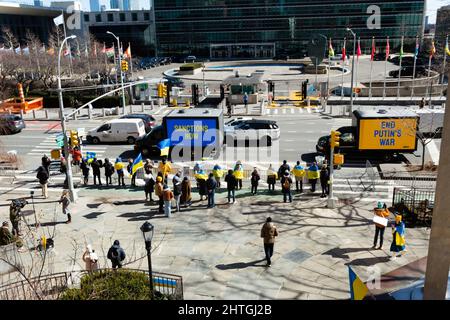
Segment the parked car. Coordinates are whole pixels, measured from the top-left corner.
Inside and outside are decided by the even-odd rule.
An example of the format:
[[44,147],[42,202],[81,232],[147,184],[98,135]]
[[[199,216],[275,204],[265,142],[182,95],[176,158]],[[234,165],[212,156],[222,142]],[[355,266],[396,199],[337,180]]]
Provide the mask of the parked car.
[[235,143],[238,141],[245,141],[245,143],[252,141],[256,141],[261,145],[267,146],[271,146],[273,141],[280,139],[280,131],[279,127],[275,121],[269,120],[254,119],[252,120],[248,120],[235,127],[228,127],[230,126],[224,128],[225,142],[230,144],[230,142]]
[[140,113],[141,114],[130,114],[122,116],[120,119],[142,119],[144,123],[146,133],[150,132],[156,125],[156,120],[153,116],[148,114],[144,114]]
[[197,59],[197,57],[192,55],[190,55],[188,56],[184,59],[185,64],[186,63],[195,62]]
[[20,115],[8,114],[1,114],[0,117],[0,134],[4,135],[5,134],[11,134],[20,132],[26,127],[24,121]]
[[145,126],[143,120],[139,119],[115,119],[109,121],[98,127],[94,129],[88,131],[86,138],[89,143],[97,144],[103,142],[126,142],[129,144],[134,144],[136,140],[146,134],[145,130]]
[[250,120],[254,119],[250,117],[237,117],[237,118],[229,120],[230,121],[225,122],[224,126],[227,127],[234,127],[240,125],[240,124],[249,120]]
[[[340,86],[336,88],[332,90],[331,89],[331,93],[337,96],[341,96],[342,94],[342,87]],[[343,90],[343,96],[348,97],[350,97],[351,88],[349,87],[344,87]],[[354,97],[356,97],[356,93],[354,91],[353,96]]]

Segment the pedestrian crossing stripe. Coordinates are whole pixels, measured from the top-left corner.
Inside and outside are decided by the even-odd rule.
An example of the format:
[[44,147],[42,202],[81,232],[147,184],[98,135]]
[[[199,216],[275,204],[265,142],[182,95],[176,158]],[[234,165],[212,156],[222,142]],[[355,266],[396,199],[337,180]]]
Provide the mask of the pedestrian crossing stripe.
[[281,109],[282,110],[281,113],[282,114],[284,115],[288,113],[287,110],[290,110],[290,114],[302,114],[306,112],[307,113],[319,113],[321,109],[317,108],[303,108],[294,107],[290,108],[278,108],[266,109],[265,115],[275,115],[279,114],[279,110]]

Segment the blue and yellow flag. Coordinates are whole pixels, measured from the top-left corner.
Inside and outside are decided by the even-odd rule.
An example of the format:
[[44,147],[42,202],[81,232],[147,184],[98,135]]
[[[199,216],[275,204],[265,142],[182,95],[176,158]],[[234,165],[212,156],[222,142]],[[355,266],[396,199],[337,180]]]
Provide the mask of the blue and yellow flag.
[[140,153],[137,158],[133,161],[132,170],[132,175],[139,169],[144,167],[143,161],[142,158],[142,154]]
[[362,281],[354,272],[351,268],[352,267],[348,266],[349,272],[350,292],[351,296],[351,300],[362,300],[366,295],[368,291],[367,287]]
[[160,150],[161,151],[160,156],[168,156],[169,154],[170,143],[170,139],[165,139],[161,141],[157,144],[157,146]]

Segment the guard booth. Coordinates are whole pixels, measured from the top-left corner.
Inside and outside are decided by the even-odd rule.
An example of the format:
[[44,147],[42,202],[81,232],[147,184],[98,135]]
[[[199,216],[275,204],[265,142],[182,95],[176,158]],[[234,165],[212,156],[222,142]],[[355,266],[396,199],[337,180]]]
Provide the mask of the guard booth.
[[229,93],[228,97],[231,104],[244,104],[244,96],[246,92],[248,96],[248,104],[257,104],[260,90],[264,93],[266,91],[265,84],[262,80],[263,72],[256,72],[251,74],[247,76],[240,76],[238,72],[236,72],[235,76],[231,76],[223,80],[222,84],[229,89]]

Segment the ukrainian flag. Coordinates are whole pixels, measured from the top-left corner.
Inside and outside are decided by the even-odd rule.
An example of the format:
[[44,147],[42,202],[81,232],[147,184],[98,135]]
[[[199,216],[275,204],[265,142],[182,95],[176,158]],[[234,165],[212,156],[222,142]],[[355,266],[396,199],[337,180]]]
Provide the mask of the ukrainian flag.
[[349,270],[350,291],[351,296],[351,300],[362,300],[366,295],[368,291],[367,287],[362,281],[354,272],[351,268],[352,267],[348,266]]
[[157,146],[161,151],[160,156],[167,156],[169,155],[170,139],[165,139],[161,141],[157,144]]
[[137,158],[133,161],[132,170],[132,175],[139,169],[144,167],[143,161],[142,158],[142,154],[140,153]]

